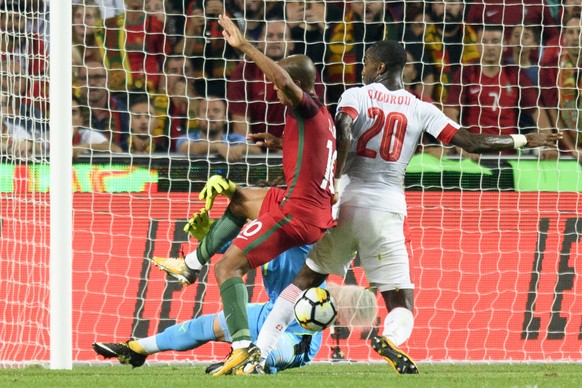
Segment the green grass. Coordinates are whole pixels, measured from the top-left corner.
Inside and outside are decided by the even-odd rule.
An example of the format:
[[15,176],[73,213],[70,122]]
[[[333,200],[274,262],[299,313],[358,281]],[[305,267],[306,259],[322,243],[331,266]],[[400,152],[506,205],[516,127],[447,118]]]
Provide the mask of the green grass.
[[229,376],[215,377],[204,375],[204,366],[149,366],[133,369],[120,366],[75,366],[72,371],[48,370],[38,366],[18,369],[0,369],[0,387],[89,387],[93,388],[120,387],[147,387],[164,388],[187,387],[224,387],[228,388],[261,387],[294,387],[317,388],[348,387],[352,388],[389,386],[422,388],[431,387],[582,387],[582,364],[570,364],[419,364],[421,374],[397,376],[386,364],[315,364],[302,368],[283,372],[276,375],[252,376]]

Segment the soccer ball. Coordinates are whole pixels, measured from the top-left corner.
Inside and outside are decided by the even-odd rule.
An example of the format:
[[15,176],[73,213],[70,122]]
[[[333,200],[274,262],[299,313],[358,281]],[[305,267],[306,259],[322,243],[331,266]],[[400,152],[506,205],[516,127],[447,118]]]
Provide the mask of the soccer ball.
[[326,289],[315,287],[306,290],[301,294],[295,303],[294,307],[294,311],[297,322],[304,328],[313,331],[320,331],[333,324],[337,316],[337,308],[334,299]]

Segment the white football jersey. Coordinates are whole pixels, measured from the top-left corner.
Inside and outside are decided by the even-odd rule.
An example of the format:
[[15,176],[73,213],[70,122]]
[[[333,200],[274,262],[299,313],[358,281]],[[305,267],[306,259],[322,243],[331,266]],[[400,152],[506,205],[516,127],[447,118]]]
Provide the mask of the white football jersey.
[[351,179],[342,196],[342,203],[399,213],[406,215],[406,206],[404,190],[404,180],[406,168],[415,152],[423,132],[427,132],[443,142],[448,143],[460,126],[451,120],[432,104],[420,100],[405,90],[389,91],[383,84],[374,83],[361,87],[356,87],[346,90],[339,101],[337,111],[349,114],[354,121],[351,134],[352,138],[344,172]]

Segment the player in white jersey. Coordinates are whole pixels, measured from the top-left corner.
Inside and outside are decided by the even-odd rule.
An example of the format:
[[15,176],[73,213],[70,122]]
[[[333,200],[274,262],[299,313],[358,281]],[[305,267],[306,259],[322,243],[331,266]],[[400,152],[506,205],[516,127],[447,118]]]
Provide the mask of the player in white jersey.
[[362,75],[365,86],[348,89],[340,99],[335,120],[338,136],[351,136],[349,150],[338,149],[338,164],[336,179],[341,176],[342,166],[350,181],[342,193],[337,226],[333,228],[319,241],[308,255],[306,263],[293,282],[281,293],[263,327],[257,342],[263,359],[268,356],[279,335],[293,319],[293,305],[300,291],[321,283],[330,274],[344,275],[356,251],[359,255],[368,280],[382,295],[389,313],[385,318],[381,336],[373,338],[372,347],[400,374],[419,373],[416,364],[398,347],[410,337],[413,327],[413,284],[410,277],[405,228],[406,205],[404,190],[405,170],[424,131],[443,142],[458,146],[471,153],[476,153],[525,147],[554,146],[562,137],[562,133],[531,133],[524,135],[499,136],[470,133],[449,119],[432,104],[421,101],[403,89],[402,71],[406,63],[406,53],[402,45],[394,41],[380,41],[366,51]]

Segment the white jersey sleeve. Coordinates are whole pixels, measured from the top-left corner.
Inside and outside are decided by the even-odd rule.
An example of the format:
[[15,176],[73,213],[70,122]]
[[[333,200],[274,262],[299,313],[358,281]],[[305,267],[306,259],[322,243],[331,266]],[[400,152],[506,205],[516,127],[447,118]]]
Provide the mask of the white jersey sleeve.
[[406,214],[406,205],[404,193],[404,180],[406,168],[417,148],[422,133],[427,132],[447,144],[459,127],[432,104],[421,101],[405,90],[390,91],[383,84],[375,83],[361,87],[352,88],[343,93],[338,104],[337,112],[348,114],[354,121],[351,134],[352,138],[344,172],[350,177],[350,183],[346,188],[342,200],[344,204],[351,203],[357,206],[368,207]]

